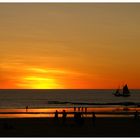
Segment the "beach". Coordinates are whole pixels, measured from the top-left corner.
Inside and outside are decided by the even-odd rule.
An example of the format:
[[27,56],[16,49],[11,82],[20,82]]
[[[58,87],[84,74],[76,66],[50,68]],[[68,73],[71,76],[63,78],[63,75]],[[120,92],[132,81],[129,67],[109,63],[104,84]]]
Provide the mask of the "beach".
[[[128,98],[116,97],[112,94],[112,90],[0,90],[0,97],[1,101],[0,110],[0,137],[140,137],[140,119],[134,119],[134,114],[136,111],[140,112],[139,103],[140,105],[139,98],[140,97],[139,90],[134,90],[133,95]],[[74,120],[74,111],[82,113],[85,113],[83,119],[84,120],[81,124],[77,124]],[[62,124],[62,113],[64,109],[67,113],[66,124]],[[53,117],[56,110],[58,111],[58,122],[55,122]],[[96,120],[93,122],[92,118],[93,112],[96,114]]]
[[0,121],[0,137],[139,137],[140,135],[140,120],[135,120],[132,116],[131,118],[127,117],[105,117],[107,118],[101,117],[103,118],[96,118],[96,120],[93,124],[92,118],[84,118],[84,123],[80,125],[76,124],[73,119],[74,118],[67,118],[65,124],[62,124],[62,118],[59,118],[59,122],[55,124],[54,118],[1,118]]

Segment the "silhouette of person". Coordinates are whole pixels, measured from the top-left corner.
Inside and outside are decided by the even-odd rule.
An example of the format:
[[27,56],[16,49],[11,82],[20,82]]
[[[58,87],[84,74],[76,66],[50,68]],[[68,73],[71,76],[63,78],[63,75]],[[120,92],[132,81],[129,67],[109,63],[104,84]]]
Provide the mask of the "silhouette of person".
[[83,106],[81,109],[82,114],[82,118],[84,115],[83,114],[84,110]]
[[74,113],[76,111],[76,107],[74,107]]
[[87,117],[87,107],[85,107],[85,114]]
[[78,112],[80,112],[80,107],[78,107]]
[[62,124],[66,124],[66,120],[67,114],[65,110],[63,110],[62,115]]
[[56,109],[55,115],[55,119],[58,119],[58,111]]
[[58,123],[58,111],[56,110],[54,118],[55,123]]
[[26,113],[28,110],[28,106],[26,106]]
[[94,111],[92,114],[92,121],[93,125],[95,125],[96,117]]
[[134,114],[134,119],[138,119],[139,113],[138,115],[138,111],[137,110]]

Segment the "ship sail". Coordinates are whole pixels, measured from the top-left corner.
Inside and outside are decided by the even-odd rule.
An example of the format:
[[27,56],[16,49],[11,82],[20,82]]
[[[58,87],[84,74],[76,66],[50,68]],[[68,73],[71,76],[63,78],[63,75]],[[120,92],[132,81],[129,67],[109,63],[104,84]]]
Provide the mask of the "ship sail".
[[130,92],[128,88],[127,83],[123,88],[123,96],[130,96]]
[[116,96],[120,96],[121,94],[120,95],[120,91],[121,90],[117,89],[114,95]]

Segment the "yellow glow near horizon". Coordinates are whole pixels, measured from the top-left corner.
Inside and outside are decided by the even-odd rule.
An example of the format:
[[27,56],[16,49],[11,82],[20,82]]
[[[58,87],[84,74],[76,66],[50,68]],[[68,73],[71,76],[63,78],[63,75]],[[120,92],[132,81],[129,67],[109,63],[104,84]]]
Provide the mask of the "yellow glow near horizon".
[[55,79],[50,78],[46,78],[34,76],[29,76],[25,77],[21,80],[25,83],[19,85],[26,88],[37,89],[48,89],[61,88],[61,85],[58,84]]

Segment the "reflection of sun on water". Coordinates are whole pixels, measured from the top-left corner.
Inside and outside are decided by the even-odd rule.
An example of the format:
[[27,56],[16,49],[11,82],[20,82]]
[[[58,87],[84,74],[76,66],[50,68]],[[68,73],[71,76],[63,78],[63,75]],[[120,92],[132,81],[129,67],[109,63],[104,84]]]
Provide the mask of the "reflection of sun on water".
[[48,89],[61,88],[61,85],[58,84],[55,79],[51,78],[47,78],[35,76],[28,76],[23,78],[24,84],[21,85],[27,88],[38,89]]

